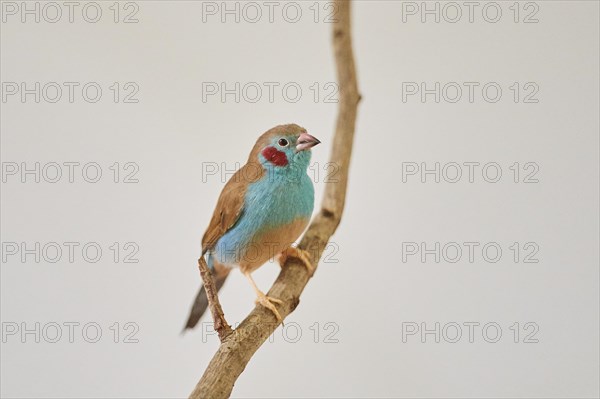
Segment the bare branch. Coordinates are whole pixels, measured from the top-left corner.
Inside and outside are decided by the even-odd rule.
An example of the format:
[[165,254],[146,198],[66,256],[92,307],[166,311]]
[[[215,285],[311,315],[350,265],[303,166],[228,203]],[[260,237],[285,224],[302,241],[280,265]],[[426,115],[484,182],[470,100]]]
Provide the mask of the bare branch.
[[[330,160],[340,167],[337,181],[327,183],[320,212],[316,215],[299,244],[299,248],[309,252],[315,268],[330,238],[340,223],[344,207],[357,110],[360,99],[357,84],[355,67],[351,41],[350,6],[349,0],[335,0],[336,21],[333,25],[333,43],[340,93],[339,110]],[[230,396],[235,382],[243,371],[253,355],[278,326],[273,313],[262,306],[256,306],[247,318],[230,335],[226,336],[189,398],[226,398]],[[266,295],[281,299],[284,303],[278,306],[278,311],[284,319],[298,306],[300,296],[310,277],[307,269],[298,258],[289,257],[274,284]]]
[[223,311],[218,298],[216,286],[211,273],[207,265],[203,254],[198,260],[198,262],[200,273],[204,286],[208,301],[208,306],[211,312],[214,323],[214,328],[217,332],[221,341],[222,342],[233,332],[229,324],[225,320]]

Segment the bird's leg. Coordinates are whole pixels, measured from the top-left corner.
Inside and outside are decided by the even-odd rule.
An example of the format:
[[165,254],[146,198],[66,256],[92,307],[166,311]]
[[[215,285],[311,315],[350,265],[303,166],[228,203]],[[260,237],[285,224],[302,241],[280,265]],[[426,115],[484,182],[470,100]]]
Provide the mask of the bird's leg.
[[256,293],[257,297],[255,303],[263,306],[271,310],[277,319],[278,323],[282,322],[281,316],[276,308],[273,303],[281,304],[284,302],[280,300],[275,298],[273,298],[268,296],[259,289],[256,284],[252,277],[250,272],[244,272],[244,274],[248,279],[252,285]]
[[308,251],[303,250],[296,247],[289,247],[281,252],[278,259],[281,267],[283,267],[288,258],[294,258],[299,259],[306,268],[308,270],[309,276],[313,276],[315,269],[310,260],[310,255]]

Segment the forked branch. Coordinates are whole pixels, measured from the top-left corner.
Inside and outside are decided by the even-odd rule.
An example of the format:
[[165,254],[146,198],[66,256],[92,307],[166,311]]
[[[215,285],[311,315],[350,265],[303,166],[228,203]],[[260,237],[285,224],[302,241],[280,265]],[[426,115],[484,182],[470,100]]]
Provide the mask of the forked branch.
[[[312,266],[316,268],[323,251],[340,222],[344,208],[349,166],[351,156],[359,96],[351,38],[350,0],[335,0],[336,20],[333,25],[333,44],[340,94],[339,108],[330,161],[339,167],[336,181],[327,183],[320,211],[311,222],[298,247],[309,252],[311,256]],[[233,332],[226,331],[220,332],[222,342],[190,397],[194,399],[203,398],[226,398],[230,396],[235,382],[257,350],[278,326],[272,313],[259,304]],[[278,306],[278,311],[284,319],[298,306],[300,296],[310,277],[307,269],[298,258],[288,257],[277,279],[266,295],[281,299],[284,303]],[[220,307],[217,302],[211,305],[212,314],[223,315]],[[215,327],[226,329],[219,325]]]

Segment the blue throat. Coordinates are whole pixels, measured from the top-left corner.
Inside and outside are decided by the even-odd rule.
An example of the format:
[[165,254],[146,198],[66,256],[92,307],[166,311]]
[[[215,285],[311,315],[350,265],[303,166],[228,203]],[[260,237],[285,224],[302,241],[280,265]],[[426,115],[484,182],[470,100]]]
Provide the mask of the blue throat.
[[[307,174],[307,170],[311,156],[310,151],[303,151],[296,154],[289,154],[290,163],[285,166],[273,166],[260,155],[260,160],[266,170],[264,176],[259,180],[249,185],[245,195],[243,211],[237,223],[217,241],[214,251],[216,256],[222,263],[233,264],[239,262],[240,249],[245,247],[259,234],[270,229],[284,226],[299,218],[310,218],[314,205],[314,190],[312,182]],[[212,268],[212,260],[209,255],[208,264]]]

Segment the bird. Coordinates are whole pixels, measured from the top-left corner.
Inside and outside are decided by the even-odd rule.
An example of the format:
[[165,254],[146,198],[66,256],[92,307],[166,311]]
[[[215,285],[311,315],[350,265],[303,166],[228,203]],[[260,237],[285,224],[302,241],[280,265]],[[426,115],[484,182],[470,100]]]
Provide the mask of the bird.
[[[258,138],[250,153],[247,161],[226,183],[219,197],[211,219],[202,239],[202,252],[215,283],[217,291],[221,289],[231,270],[238,268],[248,280],[256,294],[256,303],[265,307],[273,313],[279,323],[283,321],[274,304],[282,304],[280,299],[267,296],[256,284],[251,274],[270,259],[277,258],[282,267],[289,256],[300,259],[312,276],[313,270],[308,252],[292,246],[307,226],[314,208],[314,190],[313,183],[307,172],[311,156],[311,148],[321,143],[318,139],[308,133],[306,129],[296,124],[283,124],[269,129]],[[194,328],[209,305],[205,290],[202,286],[193,303],[184,330]]]

